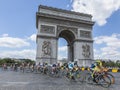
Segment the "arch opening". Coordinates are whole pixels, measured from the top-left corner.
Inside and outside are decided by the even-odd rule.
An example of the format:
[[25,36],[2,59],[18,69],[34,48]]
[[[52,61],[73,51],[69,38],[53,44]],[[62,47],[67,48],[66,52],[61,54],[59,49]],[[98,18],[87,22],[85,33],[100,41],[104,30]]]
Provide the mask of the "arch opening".
[[[63,46],[64,50],[66,47],[66,51],[65,51],[67,55],[66,56],[66,60],[67,62],[72,61],[73,63],[74,59],[74,44],[75,36],[71,31],[67,30],[64,30],[60,32],[58,38],[59,36],[59,40],[58,41],[62,38],[62,39],[63,40],[58,43],[63,43],[64,45],[66,39],[66,45]],[[59,48],[58,50],[58,54],[61,54],[59,52]],[[64,59],[64,55],[63,57],[60,57]]]
[[58,40],[58,58],[57,56],[58,60],[59,63],[59,61],[66,62],[68,58],[68,53],[67,44],[68,44],[66,40],[65,39],[60,37]]

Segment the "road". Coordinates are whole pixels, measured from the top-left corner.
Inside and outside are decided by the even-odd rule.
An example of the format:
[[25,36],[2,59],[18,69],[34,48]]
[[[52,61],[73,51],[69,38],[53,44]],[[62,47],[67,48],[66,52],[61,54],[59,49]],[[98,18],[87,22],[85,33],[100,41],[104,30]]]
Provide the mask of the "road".
[[100,86],[96,85],[92,85],[85,83],[75,82],[71,82],[67,80],[64,78],[53,78],[46,75],[31,73],[13,72],[15,71],[0,71],[0,90],[120,90],[119,87],[120,89],[120,73],[114,73],[112,74],[116,77],[115,80],[116,80],[115,84],[114,84],[108,88],[104,88]]

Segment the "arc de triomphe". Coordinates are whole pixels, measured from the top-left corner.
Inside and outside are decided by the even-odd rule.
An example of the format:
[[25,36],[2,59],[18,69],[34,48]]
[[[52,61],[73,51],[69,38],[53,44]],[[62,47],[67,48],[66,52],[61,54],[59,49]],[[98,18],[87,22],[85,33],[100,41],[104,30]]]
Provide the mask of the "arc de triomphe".
[[93,60],[93,43],[92,32],[92,28],[94,24],[91,19],[92,19],[92,16],[87,14],[79,13],[71,11],[64,10],[51,7],[45,6],[40,5],[36,14],[36,18],[37,36],[37,41],[36,39],[37,45],[37,50],[36,59],[37,63],[40,62],[47,62],[51,64],[55,63],[57,62],[58,50],[58,41],[59,37],[61,37],[65,39],[67,41],[68,45],[68,60],[71,61],[77,61],[77,63],[81,66],[86,66],[90,65],[92,60]]

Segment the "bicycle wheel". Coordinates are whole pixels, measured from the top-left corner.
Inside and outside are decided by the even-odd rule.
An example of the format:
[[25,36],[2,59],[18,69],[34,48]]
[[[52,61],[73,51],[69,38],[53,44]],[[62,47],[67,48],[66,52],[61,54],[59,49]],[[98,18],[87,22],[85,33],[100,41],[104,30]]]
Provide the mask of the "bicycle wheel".
[[112,74],[108,73],[107,72],[107,76],[111,79],[111,84],[114,84],[115,82],[115,78]]
[[107,76],[102,76],[98,77],[99,78],[95,81],[98,81],[98,85],[99,84],[103,87],[108,88],[111,84],[111,79]]
[[85,80],[88,84],[92,84],[93,83],[93,79],[91,75],[92,74],[88,74],[85,76]]
[[75,80],[81,83],[82,83],[86,82],[86,78],[85,75],[82,74],[82,72],[79,72],[75,73]]
[[60,71],[61,75],[59,76],[64,77],[67,75],[67,71],[63,70]]

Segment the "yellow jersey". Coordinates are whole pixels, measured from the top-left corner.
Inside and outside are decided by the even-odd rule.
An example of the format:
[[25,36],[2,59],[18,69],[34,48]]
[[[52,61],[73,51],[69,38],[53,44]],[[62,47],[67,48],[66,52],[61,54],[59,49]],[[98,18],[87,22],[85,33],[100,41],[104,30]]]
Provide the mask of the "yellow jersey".
[[103,69],[97,66],[94,68],[95,73],[96,72],[99,72]]

